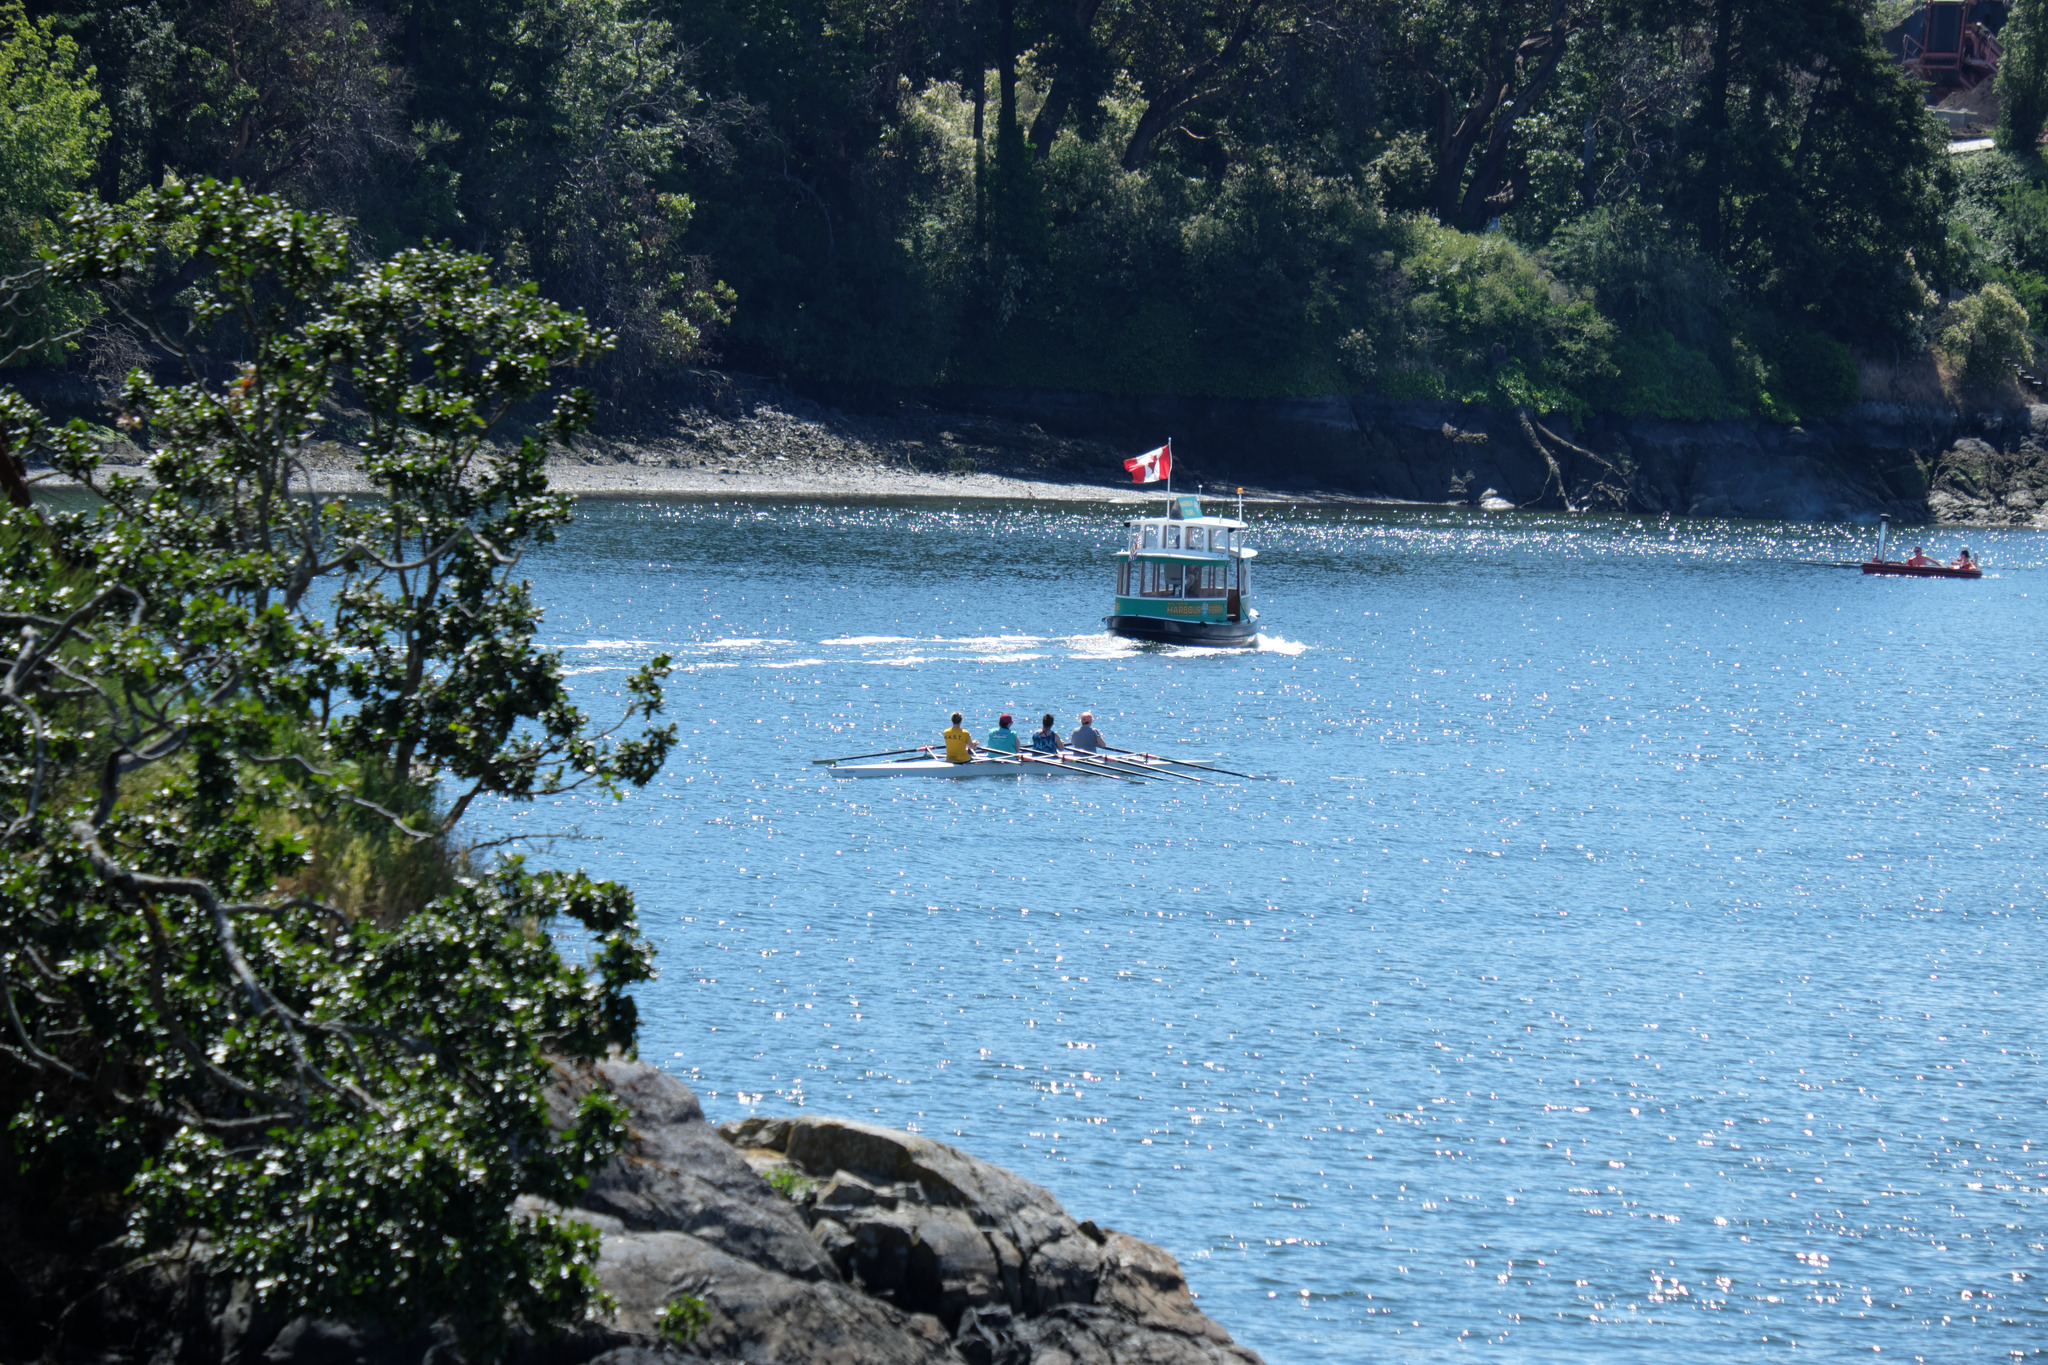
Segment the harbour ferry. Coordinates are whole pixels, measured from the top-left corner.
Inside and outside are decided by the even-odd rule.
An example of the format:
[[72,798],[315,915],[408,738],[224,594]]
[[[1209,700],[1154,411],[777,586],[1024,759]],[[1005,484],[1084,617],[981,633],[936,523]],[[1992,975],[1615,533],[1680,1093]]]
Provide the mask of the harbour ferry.
[[1250,607],[1245,570],[1258,551],[1245,546],[1245,522],[1204,514],[1198,495],[1170,495],[1166,514],[1126,521],[1127,542],[1117,553],[1117,585],[1114,612],[1103,620],[1113,635],[1159,643],[1221,647],[1251,647],[1256,644],[1258,613]]

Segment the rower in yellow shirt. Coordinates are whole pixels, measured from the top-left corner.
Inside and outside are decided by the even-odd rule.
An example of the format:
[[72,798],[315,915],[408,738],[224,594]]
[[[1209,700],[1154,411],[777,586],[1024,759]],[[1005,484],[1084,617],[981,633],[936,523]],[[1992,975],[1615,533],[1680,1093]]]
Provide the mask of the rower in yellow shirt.
[[967,763],[973,760],[973,739],[971,734],[962,727],[962,713],[951,713],[951,727],[943,732],[947,761],[955,763]]

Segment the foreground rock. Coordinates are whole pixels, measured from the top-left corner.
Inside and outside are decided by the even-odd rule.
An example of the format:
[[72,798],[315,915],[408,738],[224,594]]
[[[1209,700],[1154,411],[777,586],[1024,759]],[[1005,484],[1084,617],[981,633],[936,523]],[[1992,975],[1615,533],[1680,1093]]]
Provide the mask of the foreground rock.
[[[610,1090],[629,1110],[629,1140],[573,1209],[544,1210],[586,1222],[602,1234],[598,1274],[617,1311],[548,1340],[514,1339],[510,1365],[648,1365],[688,1359],[763,1365],[1260,1365],[1199,1309],[1173,1256],[1136,1238],[1073,1219],[1046,1190],[956,1149],[915,1135],[830,1118],[757,1119],[713,1129],[688,1087],[645,1063],[614,1060],[558,1072],[547,1099],[559,1123],[594,1089]],[[357,1324],[283,1316],[257,1307],[249,1284],[212,1270],[204,1241],[136,1261],[118,1254],[118,1209],[52,1227],[23,1222],[19,1200],[0,1199],[0,1288],[9,1292],[0,1320],[0,1360],[166,1365],[461,1365],[460,1349],[448,1329],[408,1337]],[[695,1320],[686,1342],[663,1324],[680,1309]]]
[[[757,1119],[712,1129],[688,1088],[642,1063],[608,1062],[563,1080],[557,1100],[566,1107],[594,1084],[608,1086],[633,1111],[631,1143],[591,1187],[580,1212],[605,1233],[599,1274],[620,1310],[606,1329],[615,1349],[654,1350],[662,1312],[687,1297],[701,1300],[709,1317],[690,1347],[696,1353],[775,1365],[956,1362],[962,1365],[1256,1365],[1258,1358],[1198,1309],[1175,1260],[1156,1246],[1073,1219],[1046,1190],[992,1165],[916,1135],[830,1118]],[[775,1193],[766,1177],[771,1174],[794,1198]]]

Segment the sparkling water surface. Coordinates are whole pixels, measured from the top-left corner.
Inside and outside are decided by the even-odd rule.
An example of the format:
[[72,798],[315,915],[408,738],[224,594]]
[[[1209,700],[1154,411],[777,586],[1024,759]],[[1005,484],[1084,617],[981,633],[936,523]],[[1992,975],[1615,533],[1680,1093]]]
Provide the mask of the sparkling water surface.
[[[909,1128],[1009,1167],[1053,1190],[1071,1212],[1161,1243],[1178,1256],[1204,1308],[1272,1363],[1412,1359],[2010,1359],[2048,1348],[2048,1083],[2043,1070],[2048,540],[1973,530],[1982,582],[1882,580],[1800,562],[1866,555],[1869,529],[1456,511],[1251,509],[1264,647],[1253,653],[1142,648],[1101,635],[1122,515],[1109,507],[586,500],[559,544],[527,562],[584,705],[615,715],[627,670],[657,650],[676,658],[670,706],[684,745],[656,783],[619,805],[578,800],[485,812],[492,830],[598,836],[545,854],[634,884],[662,974],[641,992],[642,1052],[696,1086],[712,1119],[807,1109]],[[1001,710],[1070,727],[1088,707],[1112,743],[1216,760],[1250,778],[843,781],[809,760],[935,742],[953,708],[984,732]],[[1922,533],[1945,558],[1961,537]]]

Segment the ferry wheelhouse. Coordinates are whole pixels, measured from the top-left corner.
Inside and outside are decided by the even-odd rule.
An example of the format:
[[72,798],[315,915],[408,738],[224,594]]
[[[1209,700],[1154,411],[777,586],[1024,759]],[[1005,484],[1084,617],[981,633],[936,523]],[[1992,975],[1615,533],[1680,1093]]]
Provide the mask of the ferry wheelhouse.
[[1205,514],[1195,494],[1170,497],[1166,515],[1128,520],[1126,547],[1117,552],[1117,586],[1114,613],[1103,619],[1112,635],[1171,644],[1246,647],[1256,644],[1258,612],[1250,608],[1245,570],[1258,551],[1245,546],[1246,523]]

